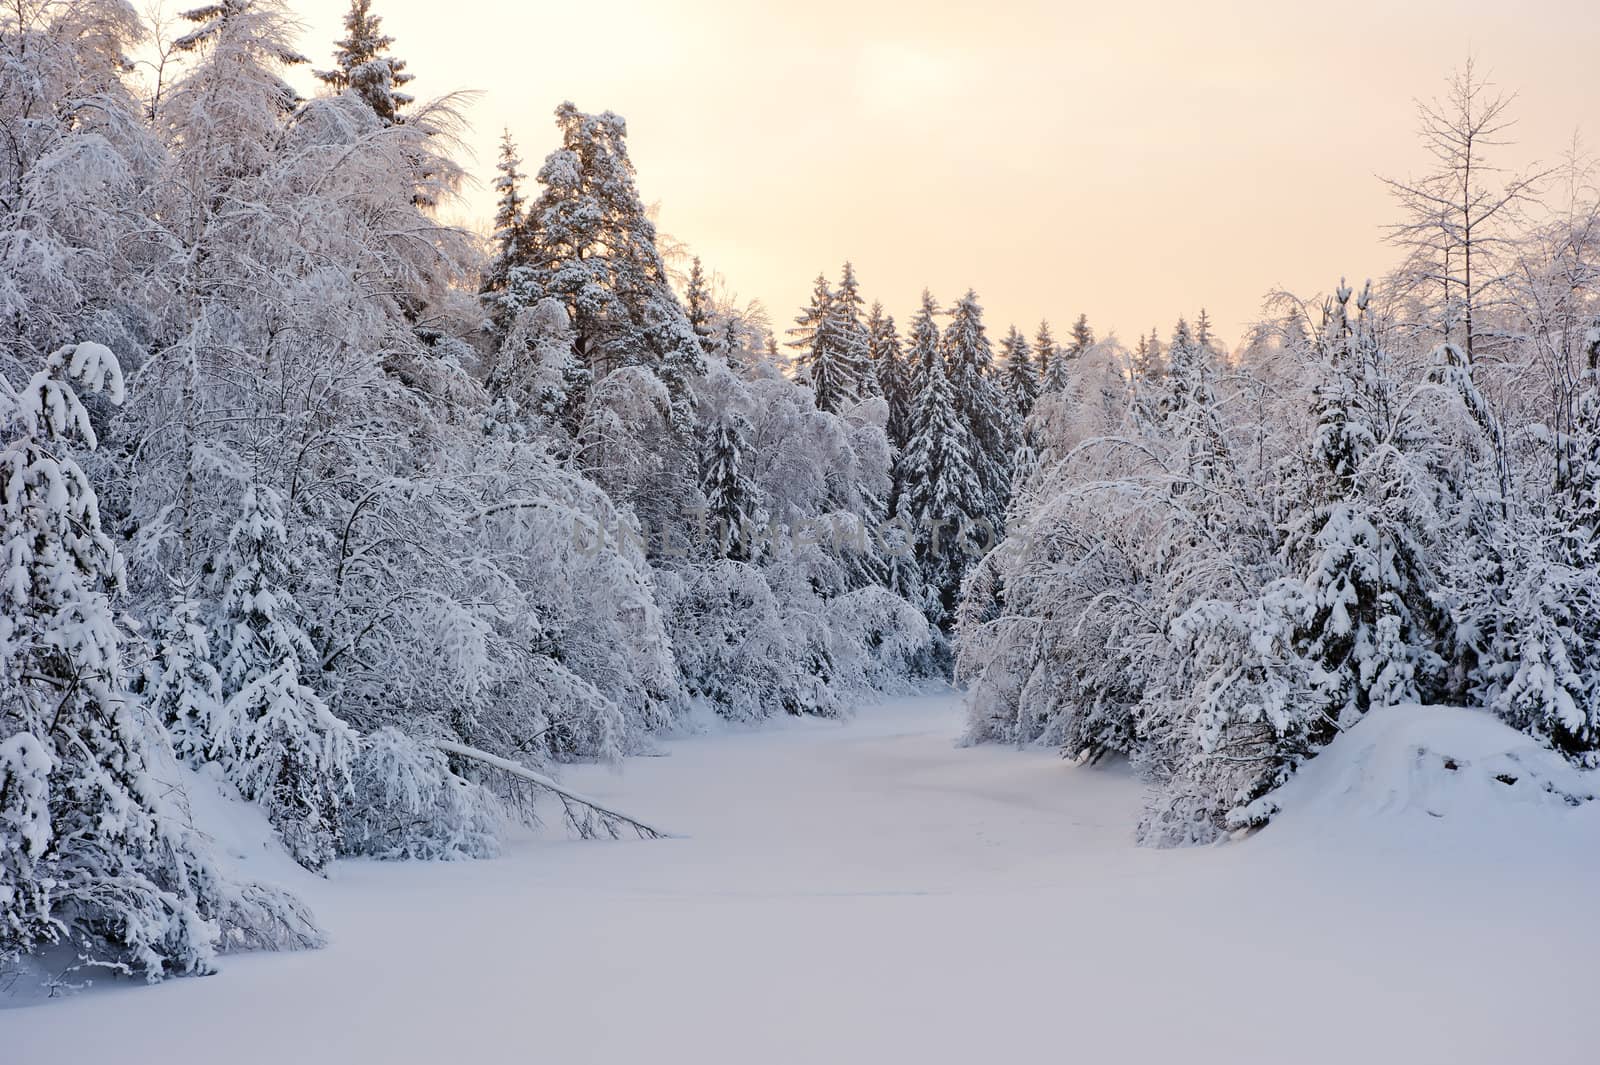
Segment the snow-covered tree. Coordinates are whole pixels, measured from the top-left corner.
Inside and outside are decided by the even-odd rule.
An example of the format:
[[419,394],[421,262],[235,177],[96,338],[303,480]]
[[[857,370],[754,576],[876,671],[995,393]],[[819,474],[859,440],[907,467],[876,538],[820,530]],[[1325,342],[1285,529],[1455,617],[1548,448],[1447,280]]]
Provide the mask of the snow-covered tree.
[[1403,404],[1369,315],[1370,293],[1364,290],[1355,302],[1360,316],[1353,321],[1347,310],[1351,291],[1343,286],[1329,305],[1321,336],[1322,382],[1316,393],[1315,424],[1296,509],[1287,522],[1285,551],[1306,585],[1309,610],[1301,631],[1307,657],[1315,664],[1316,695],[1329,718],[1343,726],[1370,707],[1415,700],[1435,682],[1440,621],[1432,595],[1437,578],[1432,541],[1437,532],[1436,495],[1416,444],[1425,431]]
[[1529,493],[1504,501],[1486,536],[1472,537],[1453,555],[1449,583],[1453,620],[1472,653],[1471,696],[1520,729],[1545,740],[1582,766],[1600,766],[1600,624],[1599,583],[1600,565],[1600,349],[1600,328],[1590,329],[1588,355],[1555,484],[1546,495]]
[[301,626],[297,605],[287,587],[289,561],[282,502],[272,489],[253,484],[245,487],[224,555],[217,564],[219,610],[212,638],[218,654],[223,700],[208,747],[244,796],[262,802],[295,858],[309,869],[320,869],[333,858],[338,842],[340,807],[356,745],[356,736],[302,679],[302,668],[314,655],[311,640]]
[[700,339],[703,348],[709,348],[713,332],[711,320],[712,316],[711,297],[708,283],[699,257],[695,256],[692,261],[691,269],[685,292],[685,307],[690,325]]
[[913,386],[911,371],[901,350],[900,340],[893,316],[885,313],[880,303],[873,302],[867,321],[871,358],[876,378],[887,407],[886,429],[891,443],[896,449],[902,448],[906,440]]
[[700,341],[673,290],[656,241],[656,231],[639,196],[626,143],[626,122],[615,113],[587,114],[564,102],[555,112],[563,146],[548,157],[537,175],[542,191],[529,210],[534,232],[527,287],[531,298],[554,297],[565,303],[573,321],[579,354],[598,380],[616,368],[645,366],[665,382],[677,405],[683,403],[689,379],[704,371]]
[[[526,201],[523,192],[524,175],[520,170],[521,160],[509,130],[502,135],[493,186],[498,195],[492,235],[492,256],[484,272],[481,290],[484,301],[495,309],[507,286],[512,268],[526,265],[531,245]],[[502,309],[498,316],[504,318]]]
[[994,369],[993,355],[982,320],[982,309],[975,293],[969,290],[950,310],[950,319],[943,338],[943,364],[949,381],[955,417],[964,424],[974,443],[970,460],[978,475],[982,494],[981,506],[970,514],[988,520],[997,530],[1002,526],[1010,490],[1011,464],[1019,434],[1018,414],[1007,403]]
[[413,97],[399,90],[414,79],[405,71],[406,63],[388,53],[394,39],[381,31],[381,18],[371,12],[371,0],[351,0],[351,6],[344,19],[345,37],[337,41],[333,69],[316,73],[317,78],[337,93],[352,88],[386,124],[401,121],[400,110],[413,102]]
[[526,432],[542,431],[561,452],[567,451],[576,432],[592,381],[589,371],[579,361],[574,350],[574,336],[565,306],[548,296],[530,304],[516,299],[517,310],[491,362],[486,385],[496,404],[491,411],[492,424]]
[[83,343],[57,349],[21,388],[0,377],[0,578],[0,671],[9,679],[0,689],[0,958],[66,939],[89,961],[157,978],[164,973],[206,971],[212,962],[218,904],[216,877],[168,807],[151,769],[150,742],[161,734],[147,728],[127,687],[126,642],[110,599],[124,586],[124,561],[101,523],[96,493],[74,452],[96,447],[96,436],[74,382],[121,402],[124,384],[116,358],[101,344]]
[[[917,555],[931,593],[926,608],[932,621],[944,621],[953,607],[962,577],[974,551],[973,536],[981,543],[993,538],[993,525],[974,534],[973,527],[981,520],[992,520],[995,499],[983,473],[982,445],[966,418],[947,364],[947,351],[956,351],[956,342],[970,347],[971,338],[965,330],[952,343],[941,337],[934,317],[939,310],[927,291],[912,325],[910,355],[916,389],[906,445],[897,462],[896,476],[900,484],[898,511],[917,536]],[[964,347],[959,354],[971,360],[982,356]],[[963,380],[971,384],[970,368]]]
[[701,471],[701,490],[706,500],[706,513],[714,550],[717,555],[741,561],[747,560],[747,529],[761,524],[760,501],[756,487],[746,473],[745,442],[752,430],[747,420],[736,411],[728,411],[718,418],[711,428]]
[[876,376],[876,365],[872,357],[872,340],[870,330],[863,316],[864,301],[859,292],[859,284],[852,264],[848,261],[843,264],[840,282],[829,300],[829,333],[837,350],[837,357],[844,368],[845,376],[852,382],[849,393],[857,398],[882,395],[882,387]]
[[195,764],[214,759],[220,753],[215,745],[222,732],[222,684],[212,660],[209,633],[197,599],[184,594],[172,601],[170,611],[157,628],[154,655],[144,682],[148,708],[168,729],[174,753],[180,758]]
[[483,785],[453,774],[442,751],[412,738],[394,727],[384,727],[365,739],[352,768],[352,790],[343,815],[345,853],[385,859],[447,859],[493,857],[499,854],[499,832],[509,816],[494,793]]
[[1470,57],[1451,75],[1444,98],[1418,103],[1419,133],[1433,161],[1433,170],[1418,177],[1385,181],[1407,217],[1389,227],[1390,239],[1408,255],[1396,277],[1397,285],[1416,296],[1427,309],[1424,323],[1442,342],[1457,345],[1470,365],[1476,361],[1487,311],[1508,279],[1513,216],[1548,172],[1539,171],[1502,177],[1503,171],[1491,161],[1494,149],[1501,146],[1512,121],[1509,111],[1515,97],[1495,90]]
[[840,320],[834,309],[834,295],[826,276],[818,274],[810,303],[795,320],[795,326],[788,331],[792,339],[788,345],[796,351],[797,379],[812,389],[818,409],[834,413],[856,398],[858,385],[850,353],[845,348],[845,338],[840,335]]
[[1026,420],[1040,391],[1040,384],[1032,358],[1032,352],[1026,339],[1013,325],[1003,342],[1004,361],[1003,366],[1003,386],[1011,406],[1020,420]]
[[1033,341],[1033,348],[1038,364],[1037,375],[1042,392],[1050,389],[1052,380],[1065,380],[1057,375],[1057,379],[1052,377],[1052,372],[1058,356],[1058,348],[1048,321],[1041,320]]

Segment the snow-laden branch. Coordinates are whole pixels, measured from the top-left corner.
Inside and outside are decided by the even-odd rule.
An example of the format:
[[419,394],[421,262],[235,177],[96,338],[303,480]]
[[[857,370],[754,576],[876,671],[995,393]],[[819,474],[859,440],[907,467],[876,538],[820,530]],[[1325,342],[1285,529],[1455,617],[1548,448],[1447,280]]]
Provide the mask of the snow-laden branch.
[[673,834],[657,828],[564,787],[555,781],[516,762],[493,755],[487,752],[450,741],[434,740],[433,745],[441,751],[474,761],[504,773],[519,781],[554,794],[562,803],[568,822],[583,839],[598,838],[603,831],[613,839],[620,839],[623,829],[632,829],[640,839],[676,838]]

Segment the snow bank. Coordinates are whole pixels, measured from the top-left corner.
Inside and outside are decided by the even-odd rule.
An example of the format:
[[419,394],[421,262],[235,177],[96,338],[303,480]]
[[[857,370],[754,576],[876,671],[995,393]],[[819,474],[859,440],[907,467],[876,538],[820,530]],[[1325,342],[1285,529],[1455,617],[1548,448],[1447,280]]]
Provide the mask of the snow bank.
[[[1372,711],[1342,735],[1283,786],[1251,805],[1251,812],[1279,812],[1274,824],[1315,822],[1357,831],[1369,831],[1373,818],[1407,823],[1423,817],[1481,826],[1490,821],[1550,821],[1600,798],[1600,772],[1578,770],[1556,753],[1483,711],[1450,707],[1405,705]],[[1593,819],[1596,808],[1589,808],[1583,816]]]

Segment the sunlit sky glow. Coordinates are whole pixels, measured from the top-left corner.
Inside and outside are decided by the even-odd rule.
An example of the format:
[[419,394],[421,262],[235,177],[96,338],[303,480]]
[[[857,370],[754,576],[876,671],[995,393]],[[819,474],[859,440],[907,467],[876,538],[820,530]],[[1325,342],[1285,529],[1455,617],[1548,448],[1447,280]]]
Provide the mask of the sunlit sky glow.
[[[660,226],[725,276],[741,297],[763,299],[781,331],[808,295],[812,276],[852,258],[867,292],[904,320],[925,284],[944,302],[975,286],[995,333],[1048,316],[1061,332],[1080,311],[1127,340],[1205,305],[1229,343],[1258,315],[1264,293],[1279,285],[1307,294],[1328,289],[1343,275],[1383,274],[1396,257],[1381,235],[1394,210],[1376,175],[1415,172],[1426,164],[1414,135],[1413,97],[1434,95],[1470,49],[1499,85],[1519,91],[1517,145],[1501,154],[1510,167],[1560,157],[1579,130],[1600,149],[1600,6],[1586,0],[1433,0],[1337,5],[1263,0],[1078,4],[1042,2],[900,4],[819,0],[796,6],[733,0],[618,0],[602,5],[451,0],[376,0],[420,97],[464,88],[482,92],[468,108],[479,188],[468,192],[467,212],[480,222],[493,210],[488,184],[501,128],[512,129],[531,173],[557,140],[550,113],[561,100],[625,115],[643,196],[661,204]],[[301,46],[326,66],[347,0],[291,0],[307,28]]]

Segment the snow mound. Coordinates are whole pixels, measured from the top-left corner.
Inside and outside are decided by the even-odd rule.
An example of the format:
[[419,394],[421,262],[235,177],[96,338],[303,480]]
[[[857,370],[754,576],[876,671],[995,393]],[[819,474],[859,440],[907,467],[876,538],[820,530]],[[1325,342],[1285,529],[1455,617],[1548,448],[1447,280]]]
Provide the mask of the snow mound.
[[1280,818],[1355,821],[1423,815],[1438,819],[1482,822],[1527,816],[1533,810],[1543,820],[1551,809],[1566,811],[1600,798],[1600,773],[1577,769],[1556,753],[1484,711],[1451,707],[1404,705],[1373,711],[1335,740],[1284,785],[1251,805],[1254,813],[1281,811]]

